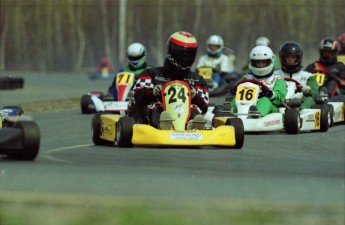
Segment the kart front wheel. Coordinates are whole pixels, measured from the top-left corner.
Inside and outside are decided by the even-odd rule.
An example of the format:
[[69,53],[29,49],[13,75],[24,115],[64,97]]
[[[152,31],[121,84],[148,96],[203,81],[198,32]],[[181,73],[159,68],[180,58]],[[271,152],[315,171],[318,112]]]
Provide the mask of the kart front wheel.
[[228,120],[227,118],[225,125],[230,125],[234,127],[235,129],[235,137],[236,143],[234,147],[234,148],[239,149],[241,149],[243,147],[244,139],[244,128],[243,121],[241,119],[237,118],[229,118]]
[[285,110],[284,118],[284,122],[285,130],[287,134],[298,134],[298,133],[300,126],[300,117],[299,112],[298,110],[294,108],[290,108]]
[[89,109],[89,104],[91,96],[89,95],[83,95],[81,98],[80,102],[81,112],[84,114],[89,114],[91,113]]
[[95,114],[92,120],[92,139],[94,144],[97,145],[109,146],[114,145],[115,141],[111,141],[105,140],[100,138],[101,132],[101,113],[96,113],[98,114]]
[[132,141],[133,130],[133,126],[135,123],[135,122],[134,118],[130,117],[121,117],[118,121],[116,128],[116,141],[118,145],[118,147],[133,147]]

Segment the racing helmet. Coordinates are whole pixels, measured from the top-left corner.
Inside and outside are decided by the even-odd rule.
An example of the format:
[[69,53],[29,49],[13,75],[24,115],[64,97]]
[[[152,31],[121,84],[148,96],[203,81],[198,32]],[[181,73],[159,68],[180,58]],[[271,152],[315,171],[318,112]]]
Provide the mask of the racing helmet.
[[[279,55],[282,68],[283,71],[289,73],[293,73],[298,72],[301,68],[301,67],[303,52],[301,47],[297,42],[291,41],[287,42],[285,42],[280,48]],[[294,63],[292,64],[288,63],[286,59],[287,56],[295,56],[296,58]]]
[[179,31],[174,33],[169,37],[169,38],[167,42],[167,58],[173,66],[174,66],[178,69],[183,70],[190,70],[192,65],[194,62],[196,57],[197,51],[198,46],[196,38],[191,34],[187,32],[183,31]]
[[[319,46],[320,60],[322,62],[328,64],[337,62],[337,56],[338,52],[340,49],[339,43],[335,40],[332,38],[326,38],[322,40],[321,41]],[[326,51],[331,52],[331,54],[325,54]]]
[[257,38],[255,43],[257,47],[258,46],[269,46],[270,44],[270,40],[266,37],[260,37],[258,38]]
[[224,42],[222,37],[218,35],[213,35],[209,37],[208,38],[206,43],[207,45],[207,52],[210,57],[214,57],[219,58],[223,52]]
[[130,66],[136,69],[137,69],[143,66],[146,62],[146,50],[144,46],[140,43],[133,43],[127,47],[127,58],[128,56]]
[[[269,47],[265,46],[255,46],[251,51],[249,57],[250,61],[249,65],[249,68],[255,76],[263,77],[268,75],[273,71],[273,67],[274,55],[272,51]],[[265,63],[265,65],[260,67],[257,65],[259,61]]]

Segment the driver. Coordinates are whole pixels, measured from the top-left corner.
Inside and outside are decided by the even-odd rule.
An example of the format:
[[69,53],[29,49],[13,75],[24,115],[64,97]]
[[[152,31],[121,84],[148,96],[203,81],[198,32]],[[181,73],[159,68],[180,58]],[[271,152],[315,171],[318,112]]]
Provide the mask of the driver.
[[302,64],[301,66],[302,61],[303,53],[301,46],[296,42],[290,41],[282,44],[280,48],[279,54],[281,66],[281,70],[277,70],[273,73],[279,75],[284,78],[291,78],[299,82],[302,86],[302,93],[293,94],[292,98],[302,99],[301,109],[311,108],[311,106],[315,104],[315,100],[318,94],[318,85],[316,80],[314,76],[310,73],[302,70]]
[[325,38],[320,42],[319,49],[319,60],[307,66],[305,70],[312,73],[319,71],[323,71],[330,79],[326,79],[325,87],[327,88],[327,93],[329,98],[330,98],[336,95],[345,95],[345,65],[342,63],[337,61],[337,55],[340,47],[338,42],[331,38]]
[[233,80],[231,79],[238,80],[241,76],[235,72],[235,67],[234,62],[236,58],[234,54],[231,54],[228,56],[223,53],[224,46],[224,42],[222,37],[218,35],[211,35],[207,40],[206,45],[207,43],[207,54],[201,56],[198,61],[196,68],[207,67],[213,68],[214,71],[213,78],[220,87],[225,81],[223,80]]
[[[118,73],[125,72],[130,72],[135,74],[134,82],[136,82],[137,77],[144,69],[148,68],[152,68],[152,66],[148,66],[147,64],[146,51],[145,46],[140,43],[133,43],[128,46],[127,51],[127,57],[129,61],[127,65],[123,66],[118,72]],[[118,95],[116,87],[116,75],[108,89],[109,94],[107,94],[107,96],[111,95],[115,101],[116,100],[118,99]]]
[[205,120],[202,114],[205,114],[208,108],[209,99],[209,95],[206,82],[202,77],[191,71],[191,67],[196,57],[198,45],[195,38],[192,34],[182,31],[172,33],[167,42],[167,56],[164,62],[164,66],[144,70],[140,75],[134,87],[134,97],[137,107],[145,107],[149,104],[148,116],[151,125],[157,128],[164,129],[172,129],[172,124],[170,116],[167,112],[162,113],[163,109],[161,96],[162,86],[167,82],[174,80],[182,80],[186,82],[190,85],[192,95],[191,104],[191,120],[188,125],[188,129],[204,129],[205,124]]
[[[272,51],[269,47],[265,46],[255,46],[251,51],[249,57],[250,58],[249,67],[250,71],[249,74],[244,75],[241,80],[248,79],[256,80],[261,82],[267,86],[270,89],[266,92],[262,91],[260,92],[259,99],[256,104],[251,106],[249,110],[249,118],[255,118],[255,116],[250,116],[257,114],[257,111],[261,116],[265,116],[271,113],[279,112],[277,106],[285,101],[285,97],[287,92],[286,83],[279,74],[273,74],[274,55]],[[235,103],[235,98],[231,102],[232,112],[236,113],[237,109]]]

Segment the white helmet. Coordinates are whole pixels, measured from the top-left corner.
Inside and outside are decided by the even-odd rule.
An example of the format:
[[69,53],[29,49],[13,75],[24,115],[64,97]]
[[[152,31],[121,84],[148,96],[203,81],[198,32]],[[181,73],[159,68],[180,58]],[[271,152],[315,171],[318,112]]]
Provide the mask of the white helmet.
[[129,63],[132,67],[136,69],[141,67],[145,62],[146,64],[146,50],[144,46],[142,44],[138,43],[134,43],[130,45],[129,45],[127,49],[127,56],[130,61]]
[[[214,57],[220,57],[223,51],[224,42],[221,36],[217,35],[211,35],[207,40],[207,51],[209,56]],[[209,48],[209,45],[215,45],[219,46],[219,48],[215,50],[213,50]]]
[[[252,49],[252,50],[249,57],[250,59],[249,68],[253,73],[254,75],[263,77],[271,73],[273,70],[274,55],[272,51],[269,47],[265,46],[257,46]],[[261,68],[256,67],[256,62],[254,62],[258,60],[262,61],[263,60],[267,60],[267,64],[265,67],[261,67]]]
[[256,46],[269,46],[270,44],[270,40],[266,37],[259,37],[256,41]]

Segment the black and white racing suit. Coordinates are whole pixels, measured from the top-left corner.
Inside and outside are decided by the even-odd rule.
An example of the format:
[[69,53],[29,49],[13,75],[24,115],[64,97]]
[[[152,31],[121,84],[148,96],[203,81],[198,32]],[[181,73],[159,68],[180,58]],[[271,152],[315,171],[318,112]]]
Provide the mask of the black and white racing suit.
[[175,67],[167,60],[164,61],[164,66],[160,67],[146,69],[140,74],[134,87],[134,98],[136,107],[144,107],[148,106],[148,118],[152,126],[158,127],[159,117],[163,110],[162,101],[159,97],[156,97],[153,93],[153,88],[157,85],[163,85],[168,82],[172,80],[182,80],[189,84],[189,85],[197,90],[197,94],[192,98],[191,103],[191,119],[193,119],[196,115],[201,114],[205,114],[208,108],[209,100],[209,94],[206,82],[201,76],[189,70],[180,70]]

